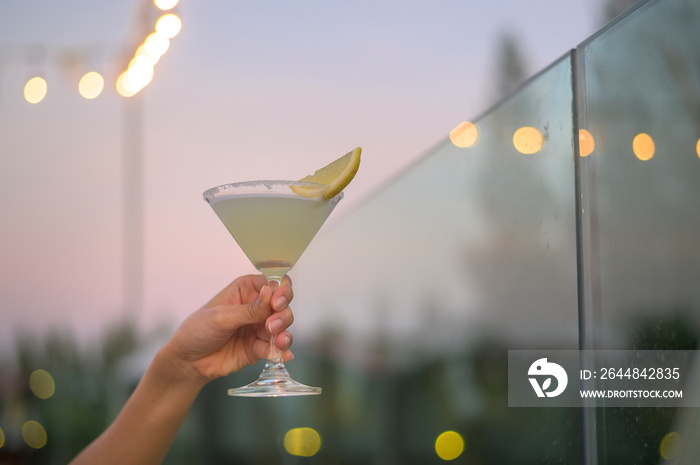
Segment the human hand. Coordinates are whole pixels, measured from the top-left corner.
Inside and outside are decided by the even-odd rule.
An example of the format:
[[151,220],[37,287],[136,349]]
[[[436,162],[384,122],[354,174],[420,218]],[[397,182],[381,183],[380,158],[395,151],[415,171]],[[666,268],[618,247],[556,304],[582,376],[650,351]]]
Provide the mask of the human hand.
[[263,275],[248,275],[237,278],[206,304],[187,318],[163,348],[171,360],[183,365],[196,376],[206,381],[237,371],[266,357],[269,350],[271,334],[275,334],[275,344],[281,352],[284,362],[294,358],[289,348],[293,337],[286,329],[293,323],[293,315],[289,303],[293,297],[290,278],[285,277],[279,287],[271,289]]

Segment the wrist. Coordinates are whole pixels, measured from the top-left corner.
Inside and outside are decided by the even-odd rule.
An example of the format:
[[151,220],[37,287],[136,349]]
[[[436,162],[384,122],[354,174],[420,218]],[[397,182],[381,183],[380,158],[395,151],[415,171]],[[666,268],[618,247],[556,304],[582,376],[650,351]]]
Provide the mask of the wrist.
[[155,375],[168,385],[180,388],[187,391],[193,391],[196,395],[210,379],[202,375],[174,352],[169,344],[165,344],[157,353],[149,369],[153,369]]

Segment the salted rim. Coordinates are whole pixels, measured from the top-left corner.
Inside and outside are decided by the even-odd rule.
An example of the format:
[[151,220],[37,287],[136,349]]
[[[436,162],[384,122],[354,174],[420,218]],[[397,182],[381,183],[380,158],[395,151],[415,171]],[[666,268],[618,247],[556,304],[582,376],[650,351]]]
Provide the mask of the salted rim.
[[[291,195],[309,200],[325,200],[336,203],[343,197],[343,192],[330,199],[324,199],[322,195],[315,198],[304,197],[294,193],[291,189],[283,191],[275,191],[274,186],[281,186],[286,187],[297,186],[313,188],[318,188],[321,193],[324,186],[326,185],[319,183],[285,180],[257,180],[241,182],[230,183],[214,187],[206,190],[202,194],[205,201],[211,204],[224,198],[240,195],[262,194],[268,192],[271,194],[286,195]],[[260,186],[267,188],[267,191],[261,190]],[[241,189],[248,187],[252,189]]]

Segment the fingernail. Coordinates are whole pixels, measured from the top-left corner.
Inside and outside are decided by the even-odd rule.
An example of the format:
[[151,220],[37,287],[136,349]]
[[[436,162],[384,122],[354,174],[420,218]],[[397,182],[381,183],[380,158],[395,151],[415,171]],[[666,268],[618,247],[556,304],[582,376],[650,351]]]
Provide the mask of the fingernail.
[[259,296],[257,300],[257,303],[262,303],[265,290],[265,287],[267,286],[263,286],[260,291]]
[[283,296],[281,296],[276,299],[275,300],[272,305],[274,310],[279,311],[285,308],[287,304],[287,299]]
[[283,324],[281,320],[277,319],[276,319],[274,320],[273,320],[269,323],[268,328],[270,333],[273,334],[277,332],[281,329]]
[[285,336],[285,347],[288,348],[289,348],[292,342],[291,337],[289,336]]

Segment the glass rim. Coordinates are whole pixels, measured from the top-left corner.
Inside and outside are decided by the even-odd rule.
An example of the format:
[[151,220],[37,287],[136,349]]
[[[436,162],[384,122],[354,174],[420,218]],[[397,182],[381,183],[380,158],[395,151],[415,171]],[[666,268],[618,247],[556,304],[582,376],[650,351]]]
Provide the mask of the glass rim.
[[[255,180],[248,181],[229,183],[213,187],[203,192],[202,196],[208,203],[221,198],[239,195],[264,194],[265,193],[283,195],[293,195],[310,200],[316,200],[337,201],[342,198],[343,192],[338,193],[336,196],[330,199],[326,199],[321,196],[314,198],[300,196],[291,190],[285,191],[274,190],[275,186],[281,186],[286,187],[297,186],[313,188],[323,188],[325,184],[302,181],[284,180]],[[235,191],[240,190],[240,192]]]

